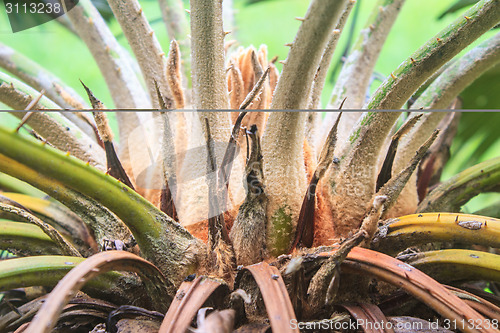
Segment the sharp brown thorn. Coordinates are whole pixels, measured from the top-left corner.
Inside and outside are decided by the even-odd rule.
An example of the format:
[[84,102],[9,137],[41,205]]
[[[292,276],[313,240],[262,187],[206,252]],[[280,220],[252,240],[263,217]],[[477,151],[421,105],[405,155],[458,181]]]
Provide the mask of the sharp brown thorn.
[[305,18],[299,17],[295,17],[295,19],[302,22],[305,21]]

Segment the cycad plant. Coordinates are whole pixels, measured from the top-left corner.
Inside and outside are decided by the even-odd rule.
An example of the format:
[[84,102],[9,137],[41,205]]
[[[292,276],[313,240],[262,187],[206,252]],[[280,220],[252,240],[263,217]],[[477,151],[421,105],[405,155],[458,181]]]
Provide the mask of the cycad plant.
[[[221,0],[190,0],[189,25],[181,1],[159,0],[172,42],[168,54],[162,51],[137,0],[108,0],[109,4],[136,58],[132,58],[116,41],[90,0],[82,0],[60,21],[82,38],[97,61],[117,108],[159,110],[155,112],[115,112],[119,130],[115,139],[97,92],[85,87],[93,114],[51,111],[66,109],[89,109],[87,102],[47,70],[5,46],[0,46],[0,65],[18,79],[0,71],[0,102],[23,112],[13,114],[21,119],[16,129],[0,128],[0,247],[10,259],[0,261],[1,318],[0,332],[70,332],[184,332],[190,328],[200,332],[263,331],[287,332],[299,329],[378,332],[450,331],[499,332],[500,300],[496,295],[500,269],[496,248],[500,247],[500,221],[494,218],[460,213],[461,206],[479,193],[500,189],[500,158],[492,159],[465,170],[444,183],[438,181],[461,114],[444,112],[428,113],[418,109],[457,107],[456,96],[482,73],[500,61],[500,33],[493,36],[455,61],[454,56],[500,21],[500,0],[481,0],[404,61],[366,101],[366,94],[377,57],[404,0],[376,0],[375,9],[345,62],[329,101],[334,109],[392,109],[392,112],[266,112],[261,109],[317,109],[335,44],[355,3],[351,0],[312,0],[280,73],[264,47],[232,50],[224,41]],[[410,103],[413,113],[397,111]],[[203,111],[171,112],[176,109]]]

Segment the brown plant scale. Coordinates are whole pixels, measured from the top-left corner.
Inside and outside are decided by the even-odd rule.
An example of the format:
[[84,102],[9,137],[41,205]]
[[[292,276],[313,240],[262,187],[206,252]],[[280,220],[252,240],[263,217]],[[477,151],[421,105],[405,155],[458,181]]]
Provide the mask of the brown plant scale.
[[[455,114],[411,112],[328,113],[296,112],[292,110],[318,107],[336,45],[355,6],[355,0],[312,0],[292,43],[281,73],[265,45],[235,48],[223,28],[223,15],[232,15],[231,0],[191,0],[187,14],[181,0],[159,0],[171,43],[166,55],[137,1],[108,1],[136,58],[121,47],[90,0],[80,0],[66,22],[88,46],[108,85],[116,107],[130,109],[116,114],[118,133],[111,130],[105,104],[84,84],[94,117],[44,111],[87,107],[85,100],[45,69],[0,44],[0,66],[13,75],[0,71],[0,103],[22,111],[16,132],[0,126],[0,247],[21,257],[0,261],[0,309],[0,332],[67,332],[77,330],[92,332],[266,332],[298,332],[297,321],[312,327],[326,319],[334,323],[358,321],[364,332],[376,332],[369,326],[379,323],[440,323],[436,332],[448,332],[446,322],[456,322],[460,332],[499,332],[500,302],[495,283],[500,283],[498,251],[500,235],[500,219],[459,213],[462,205],[479,193],[500,188],[500,158],[472,167],[439,185],[439,180],[459,120]],[[412,55],[363,103],[375,63],[404,0],[378,0],[333,89],[328,105],[338,108],[401,108],[411,97],[416,109],[458,105],[457,94],[488,69],[500,62],[500,40],[498,33],[449,66],[448,61],[500,21],[500,0],[481,0]],[[466,292],[460,280],[482,280],[498,295],[485,297],[477,288]],[[452,247],[442,251],[426,251],[428,245]],[[22,292],[35,298],[29,302],[15,298]],[[159,112],[137,112],[133,109],[152,107]],[[23,134],[29,125],[36,139]],[[49,78],[50,85],[33,73]],[[33,285],[46,287],[36,293]]]

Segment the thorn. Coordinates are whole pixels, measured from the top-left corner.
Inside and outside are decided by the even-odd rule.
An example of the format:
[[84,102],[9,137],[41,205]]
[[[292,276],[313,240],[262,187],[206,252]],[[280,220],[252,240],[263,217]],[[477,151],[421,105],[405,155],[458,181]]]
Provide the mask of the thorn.
[[282,60],[280,60],[279,63],[284,65],[285,63],[286,65],[286,61]]
[[436,39],[439,44],[442,40],[440,38],[436,38]]
[[93,20],[92,17],[89,17],[88,19],[88,23],[91,24],[93,24]]
[[69,149],[66,153],[66,156],[69,157],[70,155],[70,151]]
[[372,31],[376,30],[375,29],[375,25],[374,24],[370,24],[369,29]]
[[487,227],[487,221],[485,221],[484,224],[485,227]]
[[339,29],[334,29],[332,32],[332,34],[337,35],[341,33],[341,30]]
[[455,223],[458,223],[459,216],[457,214],[455,221]]
[[107,45],[106,44],[105,50],[108,54],[110,51],[110,47]]
[[27,111],[32,110],[39,102],[44,95],[46,90],[42,89],[39,96],[31,101],[25,109]]
[[159,54],[159,57],[161,57],[165,56],[165,53],[163,52]]
[[86,163],[86,166],[90,166],[90,159],[88,159]]
[[111,171],[111,168],[108,168],[105,173],[106,176],[108,176],[110,171]]
[[117,72],[120,73],[121,73],[121,67],[117,67]]
[[21,120],[20,124],[17,127],[15,131],[16,132],[18,132],[24,125],[34,113],[31,111],[29,112],[27,112]]
[[410,59],[412,63],[413,64],[417,63],[416,62],[411,56]]
[[227,35],[232,33],[232,32],[230,29],[229,31],[225,31],[223,32],[224,36],[228,36]]
[[143,9],[141,7],[137,13],[137,15],[141,15],[143,13]]
[[293,43],[287,43],[283,45],[287,47],[292,47],[293,45]]
[[270,63],[274,63],[273,64],[278,60],[278,56],[275,56],[271,59]]
[[392,79],[394,79],[395,81],[396,77],[391,71],[391,75]]
[[440,219],[440,214],[438,214],[437,221],[438,223]]
[[379,12],[382,13],[384,12],[384,7],[380,6],[379,8]]
[[295,17],[295,19],[302,22],[305,21],[305,18],[299,17]]
[[464,16],[464,17],[467,21],[471,20],[471,17],[467,16]]
[[149,32],[149,35],[152,37],[154,35],[154,31],[153,30]]
[[191,13],[191,11],[187,9],[185,9],[186,13],[190,15]]

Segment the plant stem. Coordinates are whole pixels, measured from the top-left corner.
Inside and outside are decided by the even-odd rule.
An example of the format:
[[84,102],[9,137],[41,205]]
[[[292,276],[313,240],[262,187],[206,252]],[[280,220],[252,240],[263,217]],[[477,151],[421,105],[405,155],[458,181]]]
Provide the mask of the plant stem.
[[[65,117],[58,113],[54,112],[50,113],[34,111],[26,123],[45,139],[50,141],[56,147],[64,151],[71,151],[73,155],[85,161],[89,160],[95,166],[104,170],[105,160],[104,150],[92,139],[88,136],[77,126]],[[0,71],[0,101],[16,110],[23,110],[40,94],[30,87]],[[60,107],[44,96],[43,96],[33,108],[38,110],[47,109],[60,109]],[[21,119],[25,113],[19,112],[12,112],[13,115]]]
[[274,93],[271,109],[305,109],[309,100],[311,86],[321,60],[322,55],[327,44],[331,32],[337,23],[343,9],[346,8],[347,0],[313,0],[310,5],[293,43]]
[[166,65],[166,59],[165,54],[162,49],[137,0],[109,0],[108,2],[113,12],[115,17],[119,23],[130,46],[135,55],[148,88],[153,108],[160,108],[155,82],[163,96],[170,98],[171,95],[167,80],[165,69]]
[[356,2],[356,0],[349,0],[335,28],[330,34],[330,38],[326,46],[323,54],[312,86],[311,97],[308,108],[311,109],[316,109],[321,108],[321,96],[330,64],[339,39],[342,33],[350,13]]
[[267,245],[271,255],[280,255],[287,251],[293,238],[298,220],[304,192],[307,186],[303,152],[305,122],[307,114],[303,112],[276,112],[269,115],[262,141],[264,181],[267,196],[269,200],[267,208]]
[[481,0],[461,17],[455,21],[427,42],[408,59],[403,62],[384,82],[373,95],[367,105],[368,109],[400,109],[416,90],[437,70],[477,38],[497,24],[500,20],[500,0]]
[[38,91],[45,90],[46,96],[63,108],[76,109],[81,109],[88,108],[88,104],[71,88],[63,83],[59,78],[41,66],[22,54],[14,50],[7,46],[0,43],[0,66],[19,78]]
[[[33,100],[37,97],[40,93],[22,82],[14,78],[7,74],[0,72],[0,101],[14,110],[24,110],[29,104]],[[59,110],[62,108],[44,95],[33,108],[34,110],[48,109]]]
[[136,75],[132,67],[133,65],[128,61],[128,57],[117,41],[101,16],[90,0],[80,0],[78,4],[71,10],[67,14],[80,37],[85,43],[91,52],[105,79],[112,96],[114,103],[117,108],[151,108],[151,103],[148,97]]
[[[440,122],[448,113],[443,112],[425,113],[412,129],[402,138],[394,160],[393,171],[395,173],[402,171],[410,162],[415,152],[426,140],[438,126]],[[417,174],[413,173],[403,189],[398,200],[392,209],[389,214],[390,217],[411,214],[415,212],[418,205],[417,182]]]
[[80,216],[84,222],[92,231],[98,244],[102,245],[105,240],[119,240],[129,244],[131,236],[130,232],[118,218],[103,206],[92,199],[82,194],[67,187],[63,184],[17,162],[0,154],[0,170],[5,173],[17,178],[36,187],[60,202]]
[[345,97],[347,97],[343,109],[361,109],[365,101],[366,94],[375,65],[387,37],[405,1],[406,0],[378,0],[375,4],[371,14],[353,47],[339,75],[331,96],[328,108],[332,108],[337,109]]
[[365,213],[375,193],[377,175],[379,171],[378,164],[378,158],[381,150],[392,127],[400,115],[400,112],[370,112],[365,114],[352,133],[343,149],[340,165],[338,171],[331,169],[327,172],[321,186],[323,193],[332,204],[332,212],[336,222],[334,226],[335,237],[346,237],[350,232],[359,228]]
[[28,223],[12,222],[4,220],[0,220],[0,247],[16,255],[23,256],[44,255],[48,255],[52,254],[61,255],[62,252],[59,246],[52,241],[38,226]]
[[27,211],[23,209],[9,205],[0,202],[0,211],[6,212],[20,216],[24,220],[35,225],[41,229],[54,243],[58,245],[64,255],[68,255],[78,257],[83,257],[74,246],[63,238],[61,234],[55,229],[50,225],[41,220]]
[[[378,233],[372,243],[372,249],[392,255],[400,252],[409,247],[435,242],[457,242],[461,244],[474,244],[489,247],[496,247],[500,246],[500,220],[493,218],[483,216],[467,214],[441,213],[423,213],[421,214],[412,214],[389,220],[387,223],[380,227]],[[466,228],[464,223],[475,224],[476,228]]]
[[500,176],[500,156],[476,165],[465,170],[444,182],[429,193],[419,205],[417,211],[418,212],[440,211],[447,212],[455,212],[459,211],[461,206],[475,196],[483,192],[499,190]]
[[461,92],[475,80],[490,68],[500,62],[500,32],[483,42],[475,48],[470,51],[441,74],[423,93],[412,106],[412,109],[418,109],[422,108],[429,109],[446,109]]
[[[52,288],[72,269],[79,264],[86,260],[86,258],[56,255],[58,256],[48,256],[44,255],[21,258],[14,258],[10,260],[2,260],[0,263],[0,291],[5,291],[17,288],[23,288],[36,285],[40,285]],[[142,284],[139,280],[130,276],[116,272],[108,272],[92,280],[85,287],[83,291],[94,297],[102,297],[116,303],[129,302],[136,303],[137,297],[142,297],[144,293],[144,288]]]
[[192,72],[193,94],[193,105],[195,109],[226,109],[229,107],[224,59],[224,35],[222,17],[222,1],[218,0],[190,0],[191,16]]
[[89,166],[77,159],[66,156],[60,152],[50,147],[41,147],[34,142],[0,127],[0,153],[5,155],[31,168],[35,168],[41,174],[55,179],[101,203],[116,214],[131,230],[140,248],[143,255],[157,265],[173,284],[178,284],[184,276],[191,273],[199,262],[198,253],[205,252],[199,248],[204,246],[189,234],[186,230],[139,195],[117,180]]

